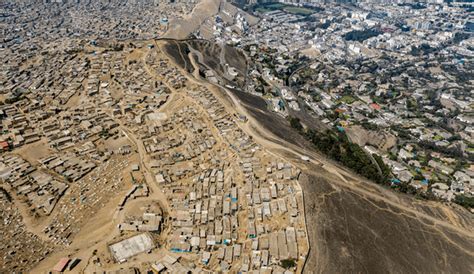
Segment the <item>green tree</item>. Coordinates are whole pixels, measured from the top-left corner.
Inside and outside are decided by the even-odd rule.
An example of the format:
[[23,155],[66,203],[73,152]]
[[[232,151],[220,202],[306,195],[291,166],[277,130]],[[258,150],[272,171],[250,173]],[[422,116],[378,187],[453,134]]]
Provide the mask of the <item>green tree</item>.
[[467,196],[463,194],[459,195],[457,195],[454,200],[454,202],[468,209],[470,209],[474,208],[474,197],[472,196]]
[[300,119],[296,117],[290,117],[289,119],[291,127],[295,128],[296,129],[301,132],[303,129],[303,127],[301,123],[300,124]]
[[281,266],[286,269],[288,269],[292,268],[296,266],[296,263],[294,259],[285,259],[281,261]]

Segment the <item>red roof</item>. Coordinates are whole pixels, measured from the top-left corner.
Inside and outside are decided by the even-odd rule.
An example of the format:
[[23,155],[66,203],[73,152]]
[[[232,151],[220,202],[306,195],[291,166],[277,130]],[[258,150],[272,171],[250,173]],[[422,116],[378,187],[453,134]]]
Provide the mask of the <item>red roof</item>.
[[371,107],[376,110],[380,110],[381,108],[381,106],[375,103],[371,103],[370,106]]
[[53,271],[62,272],[66,267],[70,260],[69,258],[61,258],[58,263],[54,266]]
[[0,146],[3,148],[8,148],[9,146],[8,142],[6,141],[2,141],[1,143],[0,141]]

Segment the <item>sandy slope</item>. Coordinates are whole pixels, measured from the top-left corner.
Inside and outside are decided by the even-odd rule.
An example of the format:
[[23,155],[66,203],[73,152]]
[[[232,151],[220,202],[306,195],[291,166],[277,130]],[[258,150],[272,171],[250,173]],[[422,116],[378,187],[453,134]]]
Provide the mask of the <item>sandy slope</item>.
[[189,34],[198,29],[203,22],[208,18],[218,13],[220,4],[220,0],[202,0],[196,5],[191,13],[187,15],[185,15],[183,19],[172,19],[170,22],[168,31],[163,35],[163,38],[183,39],[188,37]]

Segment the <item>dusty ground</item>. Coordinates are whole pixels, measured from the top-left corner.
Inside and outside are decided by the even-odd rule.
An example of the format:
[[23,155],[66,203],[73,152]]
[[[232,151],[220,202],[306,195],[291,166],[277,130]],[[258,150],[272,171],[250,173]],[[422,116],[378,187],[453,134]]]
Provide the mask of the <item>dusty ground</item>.
[[40,159],[47,156],[53,152],[53,151],[49,146],[47,142],[46,138],[44,138],[40,140],[40,141],[25,145],[21,147],[16,150],[16,153],[23,156],[25,160],[26,160],[32,163],[35,163]]
[[396,145],[396,137],[391,134],[383,132],[379,132],[366,130],[362,127],[357,125],[358,126],[353,126],[349,127],[346,131],[351,141],[356,143],[361,146],[367,145],[371,145],[381,150],[386,151],[390,149]]
[[[421,212],[417,215],[386,202],[382,197],[367,197],[360,193],[339,187],[334,185],[323,176],[313,175],[304,175],[300,181],[305,193],[307,226],[313,227],[309,231],[310,240],[312,249],[306,267],[307,272],[322,273],[330,273],[365,272],[374,273],[382,271],[393,273],[472,273],[474,267],[472,262],[474,249],[472,243],[474,239],[468,227],[459,226],[466,234],[461,235],[454,229],[435,224]],[[400,206],[406,206],[403,201]]]
[[218,13],[219,10],[220,0],[203,0],[197,4],[191,13],[187,15],[182,19],[171,20],[169,26],[169,30],[164,34],[163,38],[182,39],[187,38],[193,31],[197,30],[204,20]]

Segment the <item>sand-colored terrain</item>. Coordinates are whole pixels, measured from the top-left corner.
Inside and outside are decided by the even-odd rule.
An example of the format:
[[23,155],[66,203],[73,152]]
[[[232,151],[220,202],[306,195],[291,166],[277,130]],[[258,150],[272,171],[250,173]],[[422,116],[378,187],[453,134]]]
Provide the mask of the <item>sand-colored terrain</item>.
[[163,38],[180,39],[184,39],[188,37],[191,33],[198,29],[203,22],[208,18],[218,13],[221,0],[203,0],[198,3],[190,14],[185,15],[183,19],[171,19],[169,24],[169,28],[167,32],[163,35]]

